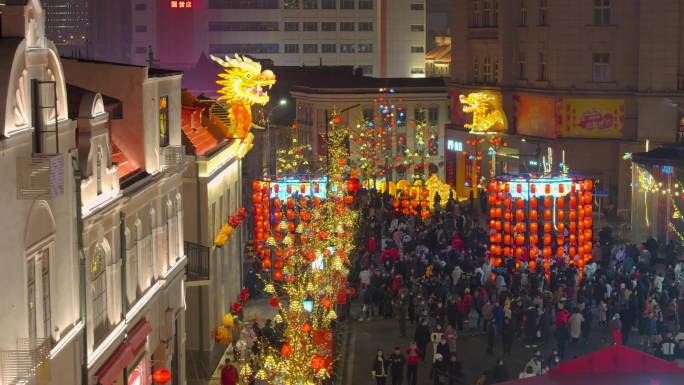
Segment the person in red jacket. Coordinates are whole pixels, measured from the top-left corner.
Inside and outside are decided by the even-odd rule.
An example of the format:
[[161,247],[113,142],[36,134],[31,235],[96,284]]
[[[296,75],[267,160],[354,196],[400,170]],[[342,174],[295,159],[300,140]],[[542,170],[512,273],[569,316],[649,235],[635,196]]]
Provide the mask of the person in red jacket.
[[407,374],[407,381],[408,385],[416,385],[417,379],[417,374],[418,364],[420,360],[420,354],[421,352],[416,343],[414,340],[406,350]]
[[235,366],[232,365],[230,359],[226,357],[224,366],[221,371],[221,385],[236,385],[239,379],[238,372]]

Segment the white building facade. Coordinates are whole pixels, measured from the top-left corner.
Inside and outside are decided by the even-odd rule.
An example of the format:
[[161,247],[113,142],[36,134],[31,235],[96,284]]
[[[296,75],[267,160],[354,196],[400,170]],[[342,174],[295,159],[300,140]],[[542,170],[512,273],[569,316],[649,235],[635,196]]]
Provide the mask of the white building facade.
[[[0,237],[4,265],[0,276],[6,284],[1,306],[0,323],[6,331],[0,339],[1,384],[129,384],[152,385],[152,370],[165,368],[172,373],[171,384],[184,385],[184,291],[183,214],[181,190],[184,161],[180,138],[180,74],[147,77],[147,68],[138,69],[145,76],[131,77],[131,72],[114,71],[100,64],[71,63],[67,71],[54,46],[44,35],[44,14],[38,0],[25,0],[1,7],[0,72],[6,80],[0,81],[0,121],[1,163],[0,214],[7,228]],[[133,129],[137,136],[128,139],[141,145],[125,147],[131,161],[124,176],[113,158],[118,139],[115,119],[125,120],[108,114],[104,96],[88,89],[97,90],[121,100],[131,118],[141,117]],[[125,83],[128,94],[119,94],[106,83]],[[151,108],[163,99],[165,108]],[[137,104],[129,95],[140,95]]]

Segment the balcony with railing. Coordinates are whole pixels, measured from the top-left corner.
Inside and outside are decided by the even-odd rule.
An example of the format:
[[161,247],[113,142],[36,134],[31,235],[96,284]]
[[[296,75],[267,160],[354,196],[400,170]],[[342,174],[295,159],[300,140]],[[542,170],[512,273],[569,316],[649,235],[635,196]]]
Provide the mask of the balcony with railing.
[[2,385],[8,385],[31,384],[39,384],[48,383],[50,378],[49,356],[51,345],[51,339],[37,339],[23,338],[17,340],[17,346],[15,350],[10,350],[0,351],[0,369],[2,372]]
[[40,154],[36,153],[29,157],[18,158],[16,166],[17,184],[17,198],[21,200],[50,199],[62,194],[64,189],[64,154]]
[[194,281],[209,280],[209,248],[205,246],[186,241],[184,243],[184,249],[187,260],[187,281]]
[[185,162],[185,150],[184,146],[180,145],[181,146],[168,145],[170,146],[161,147],[161,157],[160,162],[162,168],[177,168],[182,166]]

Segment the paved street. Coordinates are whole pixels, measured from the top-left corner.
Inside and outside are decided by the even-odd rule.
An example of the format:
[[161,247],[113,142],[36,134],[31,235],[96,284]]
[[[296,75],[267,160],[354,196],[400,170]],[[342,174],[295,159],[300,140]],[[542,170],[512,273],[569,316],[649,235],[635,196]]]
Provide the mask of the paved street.
[[[411,341],[409,337],[399,338],[398,324],[395,319],[375,319],[370,321],[354,321],[350,323],[352,334],[350,341],[349,354],[346,358],[351,361],[353,376],[347,378],[346,385],[353,385],[376,384],[371,376],[371,366],[374,355],[378,348],[383,349],[387,357],[395,346],[399,346],[405,349]],[[486,335],[468,336],[462,333],[459,337],[457,353],[463,365],[465,376],[464,384],[472,384],[477,375],[492,368],[498,358],[502,357],[502,346],[498,339],[494,355],[486,355]],[[512,355],[503,357],[506,366],[509,370],[510,378],[516,378],[532,355],[534,350],[525,348],[522,340],[517,339],[514,343]],[[566,359],[589,353],[608,345],[601,340],[611,341],[608,332],[595,332],[591,336],[589,345],[581,343],[577,345],[569,345]],[[419,365],[418,373],[419,377],[418,385],[430,385],[429,375],[432,352],[429,344],[427,361]],[[546,344],[539,346],[545,360],[554,348],[555,342],[551,338]],[[409,336],[413,335],[413,327],[409,331]],[[637,336],[633,335],[631,341],[636,340]],[[358,314],[355,308],[352,315]],[[405,378],[403,384],[406,384]]]

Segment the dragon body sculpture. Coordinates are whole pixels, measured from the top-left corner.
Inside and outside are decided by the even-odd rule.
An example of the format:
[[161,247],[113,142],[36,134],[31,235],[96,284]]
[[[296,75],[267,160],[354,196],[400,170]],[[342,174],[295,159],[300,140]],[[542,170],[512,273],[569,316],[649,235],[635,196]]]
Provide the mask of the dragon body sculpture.
[[276,78],[273,72],[269,70],[262,71],[261,64],[246,57],[242,57],[236,54],[234,58],[225,57],[224,59],[211,55],[212,59],[224,67],[224,72],[220,73],[216,83],[221,86],[218,101],[225,103],[229,112],[230,132],[225,136],[235,138],[247,138],[252,124],[252,113],[251,108],[254,104],[265,105],[269,100],[268,90],[275,84]]
[[474,134],[482,134],[504,132],[508,129],[507,119],[502,104],[502,99],[499,93],[488,91],[481,91],[459,96],[459,100],[462,105],[463,112],[473,114],[472,123],[463,125]]

